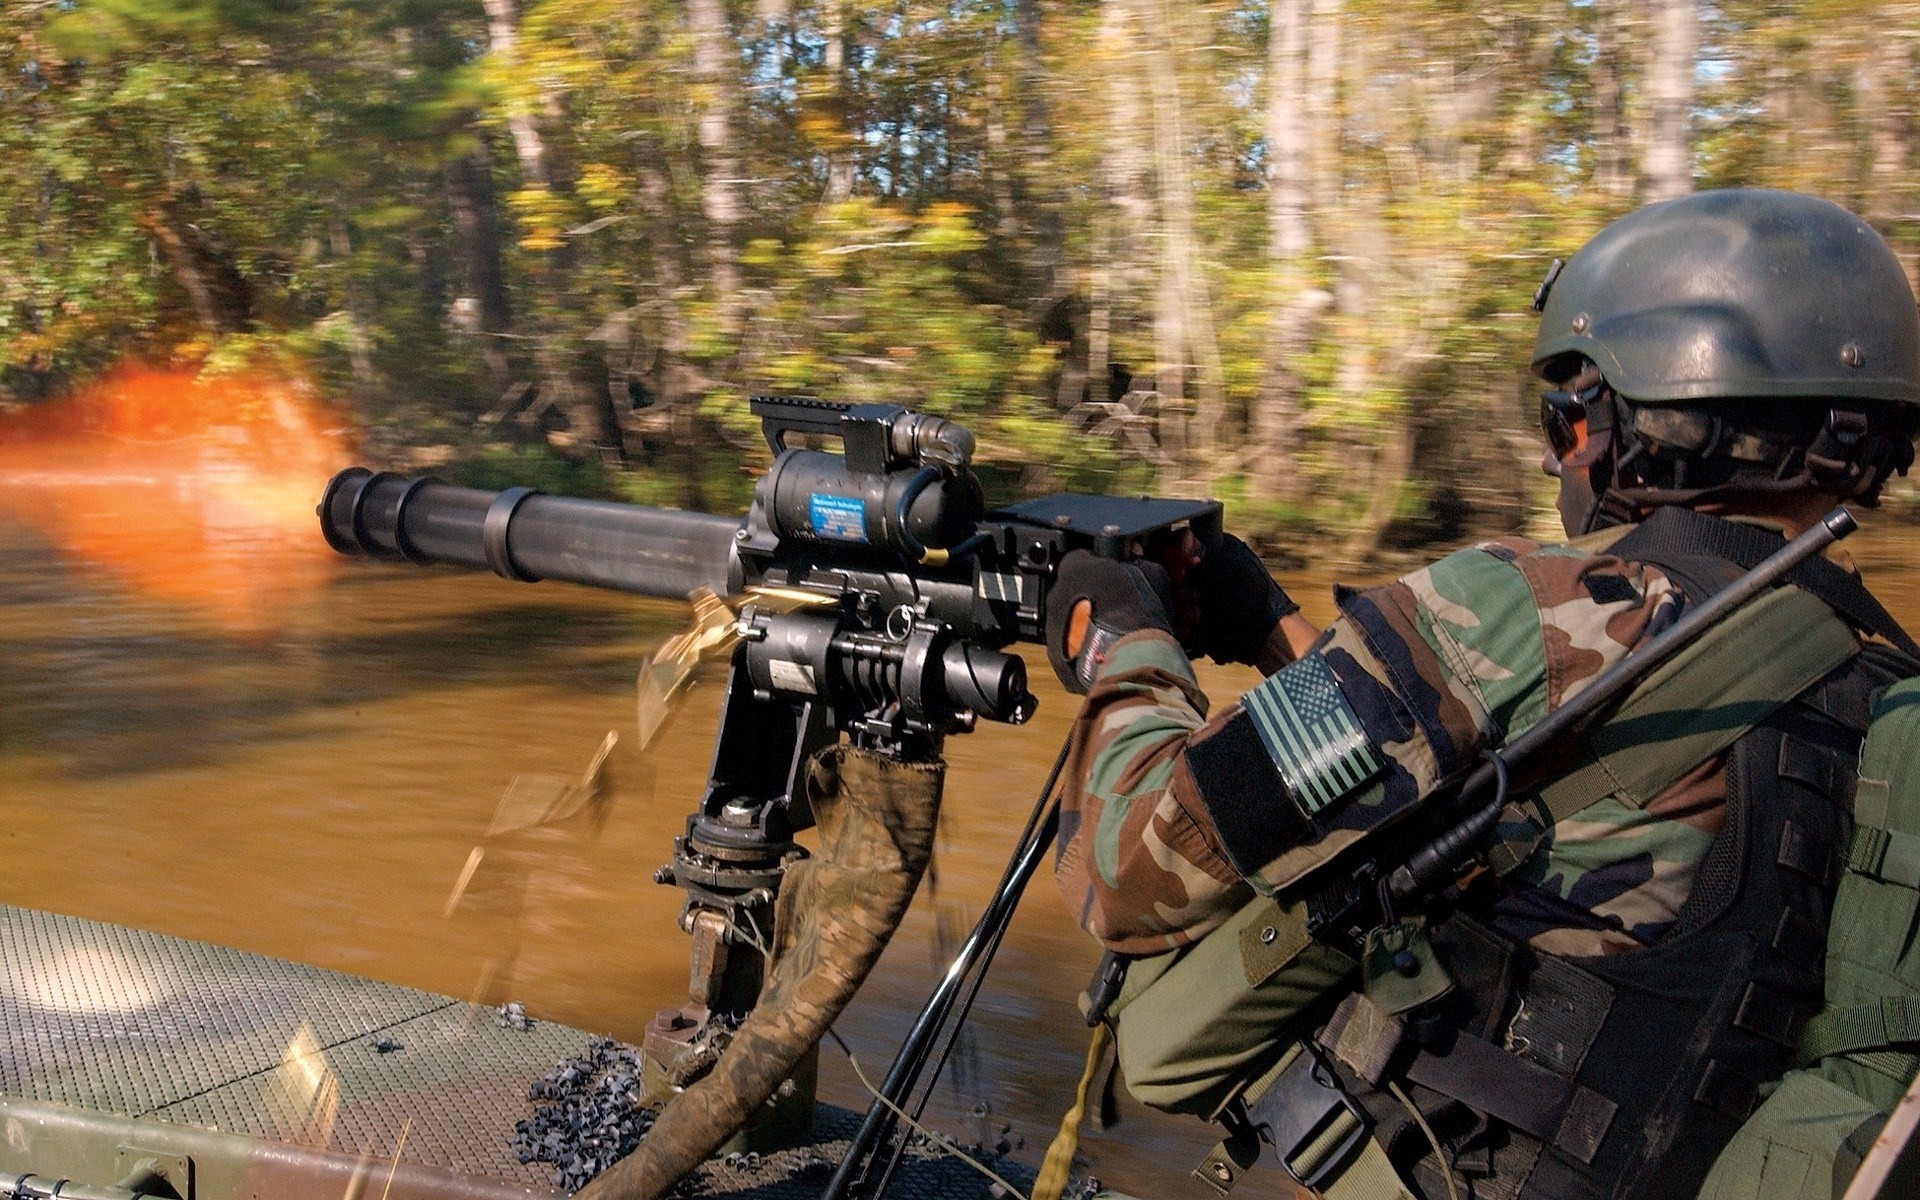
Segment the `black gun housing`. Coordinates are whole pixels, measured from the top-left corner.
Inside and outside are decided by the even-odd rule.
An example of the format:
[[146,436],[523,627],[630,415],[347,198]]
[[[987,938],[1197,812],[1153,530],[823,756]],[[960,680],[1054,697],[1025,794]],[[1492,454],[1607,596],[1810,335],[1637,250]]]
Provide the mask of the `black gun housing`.
[[[933,746],[944,733],[968,729],[977,718],[1018,723],[1033,711],[1024,664],[1004,648],[1043,637],[1046,595],[1061,557],[1077,548],[1117,559],[1157,553],[1186,530],[1208,543],[1220,535],[1220,507],[1216,502],[1062,494],[989,513],[971,467],[972,435],[951,421],[888,405],[841,405],[807,399],[762,397],[752,402],[775,458],[743,518],[545,495],[522,487],[492,493],[351,467],[331,481],[318,509],[323,533],[337,551],[386,559],[485,568],[517,581],[558,580],[676,599],[704,587],[723,595],[748,594],[734,684],[760,702],[793,705],[796,720],[820,720],[872,747]],[[755,588],[781,588],[818,598],[806,612],[783,612],[751,602]],[[841,454],[792,442],[837,438]]]

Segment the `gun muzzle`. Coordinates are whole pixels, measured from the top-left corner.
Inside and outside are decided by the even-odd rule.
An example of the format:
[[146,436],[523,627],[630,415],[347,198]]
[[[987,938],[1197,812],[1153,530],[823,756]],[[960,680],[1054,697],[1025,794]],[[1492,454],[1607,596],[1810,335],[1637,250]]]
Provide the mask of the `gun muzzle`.
[[701,586],[727,596],[741,585],[734,544],[742,519],[622,503],[550,496],[522,487],[494,493],[352,467],[332,478],[317,510],[324,537],[340,553],[422,564],[450,564],[491,570],[505,578],[527,582],[550,579],[678,600]]

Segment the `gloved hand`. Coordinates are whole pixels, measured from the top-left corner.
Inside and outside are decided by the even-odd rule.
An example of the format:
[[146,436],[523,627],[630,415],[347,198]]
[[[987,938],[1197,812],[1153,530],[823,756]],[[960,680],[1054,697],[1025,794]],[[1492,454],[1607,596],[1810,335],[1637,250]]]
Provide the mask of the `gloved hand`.
[[[1150,561],[1122,562],[1093,555],[1086,551],[1073,551],[1063,558],[1046,603],[1046,641],[1049,660],[1063,685],[1072,692],[1085,694],[1109,648],[1122,636],[1146,628],[1159,628],[1171,634],[1169,577],[1164,567]],[[1074,628],[1073,609],[1083,600],[1091,602],[1091,613],[1082,630]]]
[[1226,533],[1187,573],[1185,583],[1192,589],[1198,603],[1199,621],[1188,640],[1190,647],[1220,663],[1252,664],[1281,619],[1300,610],[1298,605],[1281,589],[1252,550],[1238,538]]

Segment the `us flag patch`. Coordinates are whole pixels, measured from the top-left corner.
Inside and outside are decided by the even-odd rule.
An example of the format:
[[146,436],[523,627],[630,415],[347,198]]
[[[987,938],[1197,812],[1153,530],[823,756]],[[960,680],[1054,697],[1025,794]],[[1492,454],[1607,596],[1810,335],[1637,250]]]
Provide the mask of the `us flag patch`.
[[1314,651],[1281,669],[1243,696],[1242,703],[1287,788],[1305,815],[1312,817],[1330,805],[1354,793],[1380,773],[1384,767],[1321,653]]

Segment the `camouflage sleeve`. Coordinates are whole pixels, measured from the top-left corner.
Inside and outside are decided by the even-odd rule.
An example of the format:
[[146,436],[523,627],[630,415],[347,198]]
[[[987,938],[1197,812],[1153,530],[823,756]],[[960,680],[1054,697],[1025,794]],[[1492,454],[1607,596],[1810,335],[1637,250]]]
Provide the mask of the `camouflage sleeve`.
[[1187,943],[1215,926],[1248,898],[1247,884],[1268,892],[1287,887],[1472,763],[1480,750],[1535,722],[1673,616],[1677,599],[1658,570],[1576,550],[1511,539],[1482,543],[1381,588],[1335,593],[1341,614],[1309,654],[1286,666],[1212,718],[1179,646],[1162,632],[1144,631],[1123,639],[1101,669],[1073,732],[1057,879],[1082,925],[1111,948],[1138,955]]

